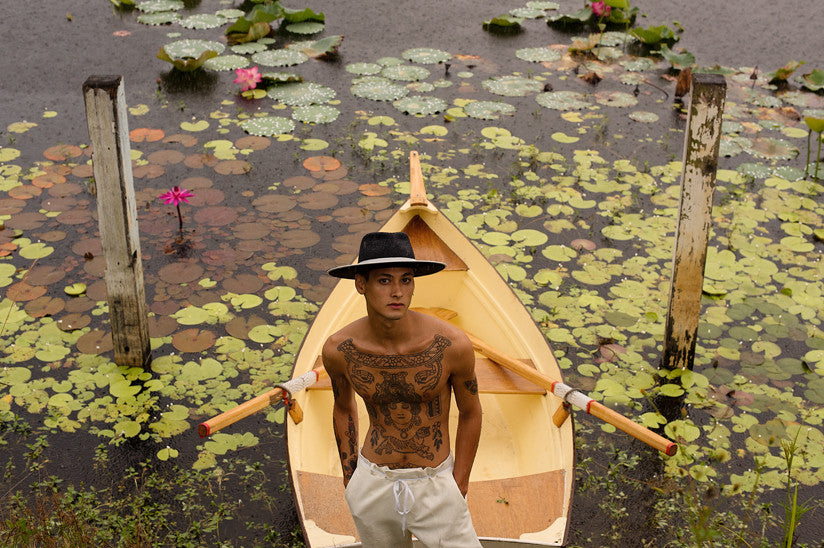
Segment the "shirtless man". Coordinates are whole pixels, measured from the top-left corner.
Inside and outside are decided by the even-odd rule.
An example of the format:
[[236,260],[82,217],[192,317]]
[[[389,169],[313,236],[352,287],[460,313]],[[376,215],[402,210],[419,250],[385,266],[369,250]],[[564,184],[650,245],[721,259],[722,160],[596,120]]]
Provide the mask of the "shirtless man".
[[[325,341],[322,360],[331,380],[334,397],[333,424],[342,466],[346,496],[364,548],[410,547],[412,533],[426,546],[480,547],[464,498],[481,431],[481,411],[474,368],[474,350],[463,331],[439,319],[409,310],[416,277],[433,274],[444,268],[443,263],[416,260],[406,233],[369,233],[362,240],[358,263],[329,270],[331,276],[354,279],[357,291],[365,297],[367,316],[350,324]],[[370,420],[363,447],[358,451],[358,418],[355,393],[363,399]],[[449,414],[453,393],[459,413],[453,457],[449,435]]]

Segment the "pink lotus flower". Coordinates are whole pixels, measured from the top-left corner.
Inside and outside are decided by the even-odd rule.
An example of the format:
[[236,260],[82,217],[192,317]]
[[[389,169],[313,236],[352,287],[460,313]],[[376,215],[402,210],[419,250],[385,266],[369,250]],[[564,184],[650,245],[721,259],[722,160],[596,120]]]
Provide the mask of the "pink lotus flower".
[[164,200],[164,204],[178,206],[182,202],[189,203],[187,199],[195,195],[188,190],[177,186],[174,186],[171,190],[159,196],[160,200]]
[[241,84],[242,91],[245,91],[256,88],[257,83],[262,81],[262,76],[258,71],[258,67],[256,66],[249,69],[244,69],[240,68],[235,70],[237,77],[233,82]]
[[192,197],[195,195],[188,190],[174,185],[172,189],[159,196],[159,199],[163,200],[165,205],[174,205],[176,208],[179,221],[179,230],[182,234],[183,224],[182,216],[179,205],[182,202],[189,203],[188,198]]
[[609,16],[611,9],[611,7],[607,5],[604,0],[602,0],[597,2],[593,2],[591,5],[592,12],[596,17],[600,17]]

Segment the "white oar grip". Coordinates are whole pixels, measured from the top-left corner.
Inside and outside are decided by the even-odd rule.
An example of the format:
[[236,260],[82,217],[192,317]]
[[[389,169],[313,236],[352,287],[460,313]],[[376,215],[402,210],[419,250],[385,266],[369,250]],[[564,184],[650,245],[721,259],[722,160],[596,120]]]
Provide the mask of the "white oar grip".
[[314,369],[300,376],[278,385],[277,386],[285,390],[290,396],[300,391],[305,389],[318,381],[318,373]]
[[561,382],[554,382],[552,388],[552,393],[567,402],[589,413],[589,403],[594,400],[586,395],[576,390],[572,387]]

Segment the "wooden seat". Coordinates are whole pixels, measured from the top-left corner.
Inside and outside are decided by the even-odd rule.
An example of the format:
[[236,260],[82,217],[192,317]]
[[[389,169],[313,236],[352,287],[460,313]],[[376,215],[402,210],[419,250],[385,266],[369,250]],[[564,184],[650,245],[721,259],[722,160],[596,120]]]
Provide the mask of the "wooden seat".
[[[490,359],[476,355],[475,369],[478,382],[479,393],[511,394],[530,394],[543,395],[547,393],[545,389],[498,365]],[[331,389],[329,376],[325,376],[316,383],[312,385],[307,389]],[[323,366],[319,356],[315,362],[314,367]],[[520,360],[530,367],[534,367],[530,360]]]

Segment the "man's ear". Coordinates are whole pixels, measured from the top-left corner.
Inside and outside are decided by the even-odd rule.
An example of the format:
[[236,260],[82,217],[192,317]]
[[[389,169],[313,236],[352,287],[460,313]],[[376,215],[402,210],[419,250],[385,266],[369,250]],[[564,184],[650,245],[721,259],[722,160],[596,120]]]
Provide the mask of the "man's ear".
[[364,294],[365,292],[366,281],[366,277],[362,274],[356,273],[354,278],[356,289],[359,294]]

